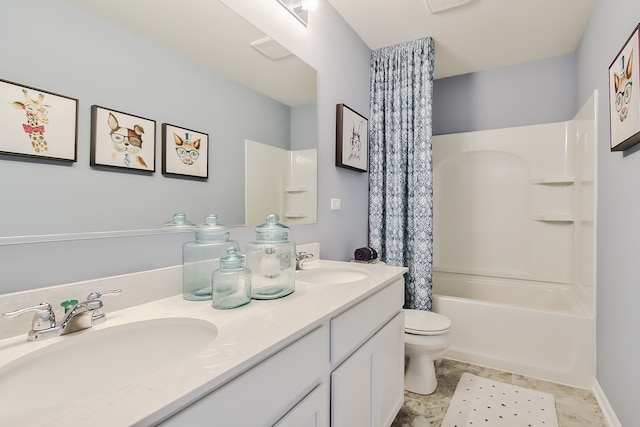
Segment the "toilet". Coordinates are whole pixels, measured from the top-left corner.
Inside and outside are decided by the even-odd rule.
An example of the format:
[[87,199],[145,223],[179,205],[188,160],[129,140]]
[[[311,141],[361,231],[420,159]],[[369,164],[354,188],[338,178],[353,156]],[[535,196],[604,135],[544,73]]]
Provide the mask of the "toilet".
[[415,393],[426,395],[433,393],[437,385],[437,380],[435,372],[435,361],[445,353],[449,345],[449,330],[451,326],[450,319],[440,314],[422,310],[404,309],[405,367],[405,390]]

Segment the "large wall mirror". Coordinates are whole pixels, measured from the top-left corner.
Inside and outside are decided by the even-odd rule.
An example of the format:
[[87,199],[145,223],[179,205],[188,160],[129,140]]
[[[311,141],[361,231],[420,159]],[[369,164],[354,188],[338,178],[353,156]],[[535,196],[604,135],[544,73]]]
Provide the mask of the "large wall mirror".
[[[20,4],[16,13],[29,12],[31,31],[0,48],[4,58],[15,58],[0,78],[46,91],[78,99],[78,157],[76,163],[0,155],[0,177],[4,182],[0,195],[3,200],[3,219],[0,223],[0,243],[22,236],[115,232],[158,229],[177,212],[185,212],[190,222],[201,223],[207,213],[218,212],[222,222],[230,226],[257,225],[270,211],[279,213],[283,222],[295,225],[317,222],[317,108],[317,72],[219,1],[91,0],[55,0],[34,11]],[[90,166],[91,105],[95,105],[156,121],[156,167],[154,173]],[[208,179],[170,176],[162,173],[162,123],[208,134]],[[50,49],[39,59],[45,62],[46,75],[35,74],[20,57],[45,39]],[[19,31],[21,18],[14,16],[15,30]]]

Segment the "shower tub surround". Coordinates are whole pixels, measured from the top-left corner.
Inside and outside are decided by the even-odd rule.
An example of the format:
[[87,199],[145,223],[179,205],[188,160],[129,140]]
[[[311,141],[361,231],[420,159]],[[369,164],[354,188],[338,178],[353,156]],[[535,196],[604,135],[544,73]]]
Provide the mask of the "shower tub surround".
[[595,381],[593,353],[595,344],[593,331],[594,319],[574,287],[567,285],[435,272],[433,280],[433,310],[450,318],[452,322],[450,347],[444,357],[585,389],[592,389]]
[[595,383],[595,294],[596,116],[597,91],[571,121],[437,136],[433,137],[434,183],[434,273],[433,280],[434,310],[452,319],[451,344],[446,357],[578,387],[591,389]]
[[[27,409],[0,408],[0,418],[6,423],[35,425],[46,419],[47,425],[209,425],[212,418],[224,425],[300,425],[301,420],[314,419],[320,425],[369,417],[374,425],[390,425],[403,401],[403,322],[402,307],[404,296],[402,275],[407,269],[380,264],[357,266],[369,272],[368,278],[344,284],[311,284],[297,281],[295,292],[285,298],[269,301],[255,301],[234,310],[213,310],[210,301],[185,301],[181,296],[180,266],[15,294],[0,295],[0,309],[4,312],[36,303],[45,297],[81,298],[88,290],[122,288],[122,293],[116,298],[104,299],[107,322],[77,334],[86,334],[120,325],[152,319],[191,318],[213,323],[218,331],[215,340],[191,358],[112,389],[102,389],[95,383],[80,399],[60,405],[48,405],[46,395],[34,396]],[[26,342],[26,333],[31,322],[23,323],[22,318],[1,319],[3,326],[20,320],[20,332],[14,325],[2,331],[0,346],[0,383],[5,365],[65,340],[83,339],[72,334],[37,342]],[[86,386],[87,372],[69,372],[69,384],[49,384],[54,393],[64,392],[65,387]],[[315,265],[345,267],[350,263],[318,260]],[[368,396],[358,405],[352,405],[354,395]],[[154,290],[150,298],[143,300],[147,290]],[[167,345],[171,347],[171,337],[167,337]],[[118,368],[99,366],[101,370]]]

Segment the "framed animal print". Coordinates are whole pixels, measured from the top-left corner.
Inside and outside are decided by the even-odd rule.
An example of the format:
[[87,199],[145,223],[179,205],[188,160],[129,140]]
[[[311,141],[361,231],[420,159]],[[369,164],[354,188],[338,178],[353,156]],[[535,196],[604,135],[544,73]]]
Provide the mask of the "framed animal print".
[[337,104],[336,129],[336,166],[345,168],[361,172],[366,172],[368,164],[368,120],[363,116],[348,107],[344,104]]
[[209,141],[208,134],[165,123],[162,124],[162,173],[165,175],[174,175],[180,177],[190,177],[208,179],[208,173]]
[[137,170],[155,172],[155,142],[156,138],[155,121],[99,106],[92,105],[90,166],[105,166],[133,170]]
[[611,151],[623,151],[640,142],[640,30],[640,23],[634,30],[612,63],[609,68],[609,93],[610,127]]
[[77,134],[78,100],[39,89],[7,81],[0,80],[0,131],[2,135],[0,139],[0,154],[4,154],[40,158],[73,162],[77,162]]

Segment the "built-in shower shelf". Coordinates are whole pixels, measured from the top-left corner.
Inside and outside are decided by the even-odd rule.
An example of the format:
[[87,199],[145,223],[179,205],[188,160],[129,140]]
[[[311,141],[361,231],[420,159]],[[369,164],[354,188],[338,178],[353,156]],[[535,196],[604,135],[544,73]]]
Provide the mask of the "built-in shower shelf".
[[306,213],[298,212],[287,212],[286,214],[285,212],[285,217],[291,219],[295,219],[308,217]]
[[546,222],[552,222],[573,223],[574,219],[571,215],[563,214],[541,214],[539,215],[533,215],[531,219],[535,221]]
[[295,187],[291,186],[293,187],[287,187],[285,188],[285,192],[290,193],[299,193],[306,192],[308,191],[307,187]]
[[570,185],[574,183],[574,178],[571,176],[551,176],[547,177],[543,177],[531,179],[533,184],[548,185]]

